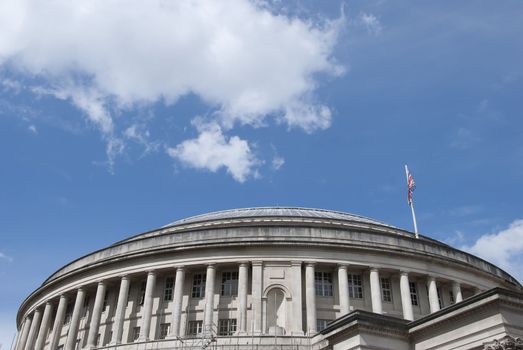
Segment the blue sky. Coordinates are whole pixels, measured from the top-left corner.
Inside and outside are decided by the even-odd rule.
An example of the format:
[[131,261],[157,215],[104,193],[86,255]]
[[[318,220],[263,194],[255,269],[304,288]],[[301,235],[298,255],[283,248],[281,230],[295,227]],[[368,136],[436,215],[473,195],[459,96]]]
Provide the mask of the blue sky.
[[415,204],[421,233],[484,257],[523,279],[523,185],[523,21],[522,1],[435,2],[380,1],[196,2],[125,1],[57,2],[44,6],[38,2],[1,0],[0,5],[0,277],[0,344],[10,346],[17,307],[48,275],[71,260],[116,241],[190,215],[229,208],[276,205],[326,208],[359,214],[412,230],[403,165],[407,162],[416,180]]

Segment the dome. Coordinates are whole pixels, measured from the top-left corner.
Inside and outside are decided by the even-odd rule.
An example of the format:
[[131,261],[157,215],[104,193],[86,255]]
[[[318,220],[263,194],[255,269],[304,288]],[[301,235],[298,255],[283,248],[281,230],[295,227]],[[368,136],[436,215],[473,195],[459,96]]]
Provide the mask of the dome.
[[327,349],[327,342],[337,340],[324,334],[337,324],[336,332],[341,331],[347,322],[383,322],[403,334],[407,325],[420,329],[420,324],[428,325],[441,313],[454,313],[493,295],[500,288],[509,292],[503,298],[521,290],[519,282],[500,268],[482,259],[425,236],[416,237],[412,233],[370,218],[331,210],[287,207],[263,207],[226,210],[189,217],[115,243],[72,261],[48,277],[21,305],[17,317],[19,336],[14,350],[41,350],[110,349],[133,350],[185,348],[202,349],[214,343],[221,349],[250,349],[254,341],[258,350],[270,350],[276,340],[287,349],[308,348],[313,343],[317,349]]
[[353,214],[343,212],[321,209],[293,207],[256,207],[250,208],[233,209],[208,213],[178,220],[167,225],[164,227],[181,225],[193,223],[201,223],[210,221],[236,219],[254,218],[285,217],[289,218],[293,217],[298,218],[311,218],[335,220],[374,224],[386,226],[390,226],[376,220]]

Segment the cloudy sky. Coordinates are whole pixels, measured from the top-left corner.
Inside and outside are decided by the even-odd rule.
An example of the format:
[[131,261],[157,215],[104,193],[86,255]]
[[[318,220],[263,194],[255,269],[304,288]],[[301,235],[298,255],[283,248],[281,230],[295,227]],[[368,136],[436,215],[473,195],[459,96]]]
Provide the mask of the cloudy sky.
[[403,167],[407,162],[416,180],[415,204],[421,233],[488,259],[523,280],[523,65],[523,3],[519,1],[438,2],[376,1],[196,1],[124,0],[64,1],[0,0],[0,331],[2,350],[11,345],[17,307],[48,275],[71,260],[126,237],[190,215],[228,208],[276,205],[325,208],[356,213],[412,230]]

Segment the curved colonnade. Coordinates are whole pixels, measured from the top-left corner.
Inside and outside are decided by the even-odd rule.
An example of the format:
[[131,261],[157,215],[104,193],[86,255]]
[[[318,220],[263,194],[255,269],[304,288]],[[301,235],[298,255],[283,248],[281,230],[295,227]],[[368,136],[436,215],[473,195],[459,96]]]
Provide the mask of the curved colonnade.
[[76,260],[56,272],[25,300],[19,311],[17,320],[19,332],[14,350],[73,350],[85,348],[144,346],[154,341],[157,348],[190,345],[204,347],[214,340],[219,344],[270,344],[276,336],[282,343],[303,344],[331,321],[357,309],[366,310],[409,320],[414,320],[463,300],[481,291],[497,287],[513,289],[520,285],[516,280],[490,263],[425,237],[414,238],[411,233],[368,219],[348,214],[320,210],[291,208],[256,208],[213,213],[183,220],[125,240]]

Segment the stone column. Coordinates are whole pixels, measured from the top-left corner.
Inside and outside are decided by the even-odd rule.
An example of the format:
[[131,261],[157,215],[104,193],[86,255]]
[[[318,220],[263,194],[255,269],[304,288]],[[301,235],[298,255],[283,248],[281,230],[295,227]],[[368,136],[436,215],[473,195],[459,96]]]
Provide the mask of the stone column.
[[61,295],[59,301],[55,318],[54,322],[51,336],[49,344],[49,350],[56,350],[58,345],[63,325],[66,310],[68,301],[66,296]]
[[97,346],[96,342],[99,329],[101,315],[103,310],[103,305],[106,291],[106,287],[105,282],[101,281],[98,284],[94,303],[92,315],[89,328],[89,332],[88,334],[86,348],[90,349]]
[[431,276],[430,275],[427,279],[428,293],[430,310],[430,314],[440,310],[439,302],[438,299],[437,286],[435,278]]
[[247,300],[248,278],[248,263],[242,261],[239,266],[238,294],[239,302],[239,308],[238,313],[239,325],[238,334],[246,334],[247,326]]
[[463,299],[462,295],[461,286],[459,282],[455,281],[452,284],[452,289],[455,303],[458,303],[462,301]]
[[77,293],[70,324],[69,325],[69,329],[64,350],[74,350],[76,345],[79,323],[81,314],[81,310],[83,306],[85,296],[85,292],[83,288],[78,288]]
[[111,345],[117,345],[121,344],[123,332],[123,325],[125,318],[125,313],[128,300],[127,301],[129,291],[130,283],[128,276],[122,276],[121,279],[119,292],[118,297],[117,305],[114,318],[112,338],[111,341]]
[[20,336],[20,340],[18,345],[17,350],[24,350],[26,345],[29,332],[31,325],[32,320],[28,315],[25,320],[23,324]]
[[49,327],[49,323],[51,315],[53,308],[52,303],[48,301],[45,305],[44,311],[40,327],[36,341],[35,345],[34,350],[42,350],[43,348],[46,337]]
[[317,332],[316,325],[316,318],[317,320],[316,311],[316,302],[315,279],[315,263],[307,263],[306,266],[305,276],[305,280],[306,306],[307,328],[307,334],[314,334]]
[[41,310],[37,308],[34,312],[31,324],[31,328],[30,328],[25,346],[25,350],[32,350],[37,334],[37,332],[40,326],[41,314]]
[[18,326],[17,324],[16,329],[16,334],[15,338],[14,343],[10,349],[12,350],[16,350],[18,349],[18,345],[20,341],[21,334],[21,330],[22,332],[24,326],[24,322],[22,322],[20,329],[19,331]]
[[254,320],[254,333],[259,335],[262,331],[262,312],[263,314],[262,305],[263,283],[262,275],[263,273],[263,263],[260,261],[253,261],[252,264],[252,312]]
[[291,277],[292,299],[292,326],[291,330],[292,334],[297,335],[303,335],[302,316],[302,280],[301,267],[302,263],[299,261],[292,261],[291,264]]
[[410,289],[408,273],[403,271],[400,274],[400,283],[401,299],[403,314],[404,319],[412,321],[414,320],[412,303],[410,293]]
[[377,268],[370,268],[370,285],[371,293],[372,311],[375,313],[382,314],[382,307],[381,290],[379,272]]
[[156,282],[156,271],[149,271],[147,275],[146,287],[145,292],[143,309],[142,310],[142,314],[141,333],[139,339],[141,341],[148,341],[150,338],[150,333],[152,314],[153,302],[153,298]]
[[204,325],[204,331],[208,336],[212,333],[214,304],[214,286],[216,270],[214,264],[208,264],[206,274],[205,297],[205,302]]
[[183,290],[185,277],[185,271],[183,266],[176,267],[176,272],[174,288],[173,303],[172,315],[171,330],[171,337],[175,338],[180,336],[181,313],[182,309]]
[[348,314],[350,309],[349,291],[348,286],[348,282],[347,265],[338,265],[338,280],[339,292],[340,312],[341,316]]

